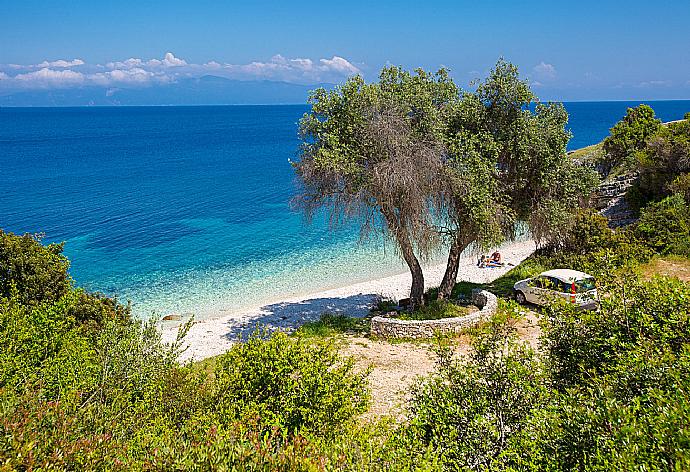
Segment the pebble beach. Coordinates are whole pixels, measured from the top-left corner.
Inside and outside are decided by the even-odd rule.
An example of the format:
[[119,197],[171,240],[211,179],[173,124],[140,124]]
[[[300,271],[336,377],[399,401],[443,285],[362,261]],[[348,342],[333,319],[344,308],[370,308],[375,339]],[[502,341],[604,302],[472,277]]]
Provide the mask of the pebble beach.
[[[280,329],[290,331],[307,322],[317,320],[322,313],[341,314],[357,317],[366,316],[374,303],[381,298],[397,300],[407,297],[411,281],[409,271],[379,278],[322,291],[264,303],[253,307],[195,321],[184,340],[184,350],[179,361],[200,360],[221,354],[229,349],[233,343],[246,336],[260,326],[270,330]],[[534,252],[535,242],[529,240],[507,244],[499,248],[506,266],[494,268],[478,268],[476,255],[466,256],[461,260],[457,280],[479,283],[489,282],[503,275]],[[445,270],[445,263],[428,265],[424,269],[426,288],[438,286]],[[162,335],[165,342],[173,342],[183,321],[161,321]]]

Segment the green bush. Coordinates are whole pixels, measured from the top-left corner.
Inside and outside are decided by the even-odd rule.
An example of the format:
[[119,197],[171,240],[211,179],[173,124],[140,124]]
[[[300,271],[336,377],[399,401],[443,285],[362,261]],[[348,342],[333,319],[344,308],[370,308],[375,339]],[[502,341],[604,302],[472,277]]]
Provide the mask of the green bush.
[[549,405],[535,414],[519,436],[515,438],[505,456],[513,470],[581,470],[603,471],[616,470],[687,470],[690,465],[690,435],[686,423],[690,415],[690,358],[687,352],[673,354],[646,343],[627,352],[607,375],[590,375],[585,384],[551,396]]
[[614,169],[620,166],[632,167],[634,163],[634,154],[645,147],[648,139],[659,131],[662,122],[656,118],[652,108],[644,104],[637,107],[628,109],[625,117],[611,128],[609,136],[604,140],[603,145],[606,154],[606,160],[601,163],[605,175],[610,173]]
[[651,342],[676,354],[680,353],[690,340],[690,285],[674,279],[661,278],[646,282],[640,282],[631,274],[624,278],[618,279],[617,288],[610,296],[601,298],[601,311],[579,311],[568,305],[554,305],[546,307],[543,328],[544,333],[542,343],[546,353],[553,384],[562,390],[572,386],[584,384],[593,375],[608,374],[628,352],[636,349],[639,345]]
[[344,359],[339,356],[335,347],[329,343],[312,343],[300,337],[290,337],[278,331],[265,340],[258,331],[245,342],[236,344],[216,362],[213,405],[221,418],[232,420],[257,420],[266,427],[276,427],[288,433],[295,433],[305,429],[319,433],[328,434],[345,426],[353,417],[366,410],[368,402],[367,373],[355,373],[354,360],[350,358]]
[[630,189],[626,198],[636,209],[640,209],[650,202],[658,201],[668,196],[672,191],[673,182],[680,176],[690,172],[690,121],[682,121],[664,126],[652,137],[648,141],[646,147],[636,154],[637,164],[640,176],[635,186]]
[[613,237],[613,233],[608,226],[608,222],[606,218],[594,210],[590,209],[579,209],[572,218],[570,226],[562,237],[562,243],[560,249],[569,253],[580,254],[585,254],[598,249],[611,246]]
[[690,207],[681,195],[676,194],[656,203],[651,204],[643,210],[634,230],[635,235],[654,251],[659,254],[673,254],[690,256]]
[[681,195],[685,199],[686,204],[690,205],[690,172],[688,172],[678,176],[673,180],[669,186],[669,190],[673,193]]
[[417,384],[412,392],[411,409],[412,418],[410,434],[415,435],[422,446],[431,447],[442,463],[445,470],[478,470],[497,466],[502,453],[507,447],[512,436],[518,434],[534,410],[540,408],[545,401],[546,395],[541,366],[530,348],[516,340],[514,332],[503,319],[496,319],[476,333],[472,344],[473,350],[467,359],[454,359],[449,349],[440,349],[437,372],[433,375]]
[[14,289],[22,304],[34,304],[55,301],[67,293],[71,286],[71,281],[68,274],[69,263],[66,257],[62,254],[63,244],[56,244],[42,245],[40,236],[27,234],[20,236],[5,232],[0,229],[0,297],[9,298]]

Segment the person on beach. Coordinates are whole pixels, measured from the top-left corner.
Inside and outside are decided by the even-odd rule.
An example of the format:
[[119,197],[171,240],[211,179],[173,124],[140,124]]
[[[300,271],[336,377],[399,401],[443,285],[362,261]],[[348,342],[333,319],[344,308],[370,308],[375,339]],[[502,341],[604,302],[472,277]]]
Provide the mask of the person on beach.
[[478,259],[477,266],[480,268],[487,268],[503,267],[504,265],[500,252],[496,251],[490,256],[483,255]]

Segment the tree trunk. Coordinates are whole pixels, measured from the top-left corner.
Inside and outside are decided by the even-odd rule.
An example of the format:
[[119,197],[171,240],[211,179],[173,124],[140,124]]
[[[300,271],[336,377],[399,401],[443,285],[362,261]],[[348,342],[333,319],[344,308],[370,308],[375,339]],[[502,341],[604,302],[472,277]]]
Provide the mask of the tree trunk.
[[410,292],[410,309],[413,310],[424,305],[424,275],[420,264],[414,253],[412,245],[406,235],[402,239],[405,241],[399,241],[404,259],[410,270],[412,278],[412,282]]
[[469,243],[462,237],[458,235],[451,245],[446,269],[444,276],[438,290],[437,298],[440,300],[446,300],[450,298],[454,287],[456,283],[460,259],[462,253]]
[[424,275],[420,264],[414,252],[413,246],[408,234],[403,228],[399,228],[398,222],[393,213],[382,208],[381,211],[387,222],[388,228],[394,236],[400,248],[403,258],[407,264],[411,273],[412,281],[410,292],[410,309],[413,310],[424,305]]

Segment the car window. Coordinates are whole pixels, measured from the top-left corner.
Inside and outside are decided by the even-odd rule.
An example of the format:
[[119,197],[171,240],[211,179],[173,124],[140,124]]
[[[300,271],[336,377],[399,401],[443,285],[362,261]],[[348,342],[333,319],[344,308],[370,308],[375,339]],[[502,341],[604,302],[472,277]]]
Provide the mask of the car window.
[[578,280],[577,279],[575,283],[577,288],[577,292],[582,292],[592,290],[596,288],[596,280],[591,277],[582,279]]
[[553,277],[549,277],[545,278],[544,288],[555,291],[562,291],[562,284],[560,280]]
[[543,284],[543,277],[535,277],[529,282],[529,286],[531,287],[542,288]]

